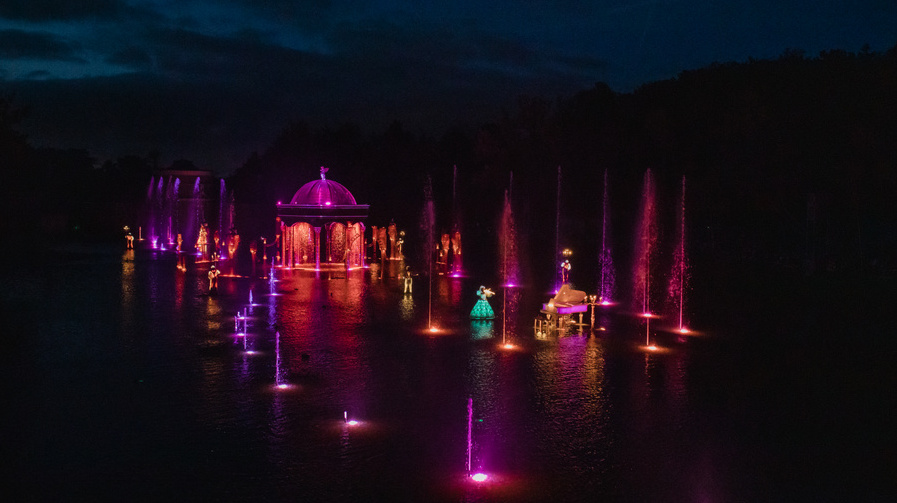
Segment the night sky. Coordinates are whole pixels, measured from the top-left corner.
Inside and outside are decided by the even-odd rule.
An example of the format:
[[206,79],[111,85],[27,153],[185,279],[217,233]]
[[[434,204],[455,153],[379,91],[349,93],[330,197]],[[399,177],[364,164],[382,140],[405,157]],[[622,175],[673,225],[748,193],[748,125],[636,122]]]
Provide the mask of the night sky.
[[792,48],[811,56],[831,49],[884,51],[897,44],[897,3],[890,0],[844,1],[829,0],[637,1],[617,0],[517,2],[499,1],[412,2],[244,0],[5,0],[0,5],[0,92],[31,111],[22,128],[34,146],[88,149],[100,162],[128,154],[143,155],[158,150],[162,164],[184,158],[224,175],[242,164],[254,150],[263,150],[290,121],[305,121],[313,126],[336,126],[348,120],[376,132],[398,119],[408,131],[437,135],[453,123],[475,124],[498,117],[502,107],[511,107],[517,95],[566,96],[603,81],[619,92],[631,91],[643,83],[675,77],[679,72],[720,62],[775,58]]

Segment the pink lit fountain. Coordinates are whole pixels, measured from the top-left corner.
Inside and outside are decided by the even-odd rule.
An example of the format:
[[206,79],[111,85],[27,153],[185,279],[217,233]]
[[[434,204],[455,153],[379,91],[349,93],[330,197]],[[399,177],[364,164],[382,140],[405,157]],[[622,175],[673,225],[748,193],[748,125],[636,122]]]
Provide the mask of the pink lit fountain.
[[483,482],[488,479],[488,475],[482,472],[473,473],[472,466],[473,436],[472,437],[473,417],[473,411],[472,398],[469,398],[467,410],[468,414],[468,424],[467,447],[467,459],[466,461],[467,475],[473,482]]
[[636,257],[633,274],[633,298],[635,309],[640,309],[641,315],[646,318],[646,346],[650,346],[650,318],[655,317],[650,310],[650,298],[651,260],[656,240],[656,206],[655,188],[650,168],[645,174],[639,226],[635,245]]
[[[509,349],[515,347],[508,340],[506,327],[509,308],[508,291],[520,285],[520,277],[517,242],[517,236],[511,202],[510,189],[505,192],[505,198],[500,228],[501,264],[501,274],[503,282],[502,333],[502,347]],[[510,299],[511,305],[510,310],[516,313],[516,296]]]
[[280,332],[277,330],[275,338],[275,387],[278,389],[285,389],[289,388],[289,384],[286,381],[283,376],[282,362],[280,348]]
[[687,289],[689,277],[689,265],[686,253],[685,200],[685,177],[683,176],[682,180],[680,212],[679,241],[674,253],[674,257],[668,290],[668,296],[672,304],[678,310],[678,326],[677,331],[681,334],[686,334],[690,331],[685,327],[684,316],[685,290]]
[[427,258],[428,276],[428,330],[432,333],[438,332],[438,328],[433,325],[432,318],[432,308],[433,272],[434,250],[432,247],[436,244],[435,231],[435,209],[432,192],[431,180],[428,178],[424,191],[425,201],[424,211],[421,218],[421,227],[424,231],[425,247],[425,255]]
[[598,303],[602,305],[610,305],[613,301],[615,277],[611,253],[611,249],[608,242],[608,230],[609,222],[608,209],[609,205],[608,200],[608,173],[605,169],[604,178],[604,185],[602,209],[602,221],[601,250],[599,256],[599,263],[600,273],[598,293]]

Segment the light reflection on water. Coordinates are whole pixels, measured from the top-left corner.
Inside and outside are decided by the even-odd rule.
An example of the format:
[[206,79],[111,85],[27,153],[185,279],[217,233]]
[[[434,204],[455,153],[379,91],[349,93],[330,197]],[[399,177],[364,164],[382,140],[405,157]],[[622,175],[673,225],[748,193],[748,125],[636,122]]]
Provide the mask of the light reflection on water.
[[[421,334],[427,318],[427,286],[422,276],[415,279],[415,293],[403,296],[400,281],[384,269],[384,277],[371,280],[364,271],[351,271],[347,279],[323,273],[279,270],[275,293],[251,308],[245,344],[233,335],[233,314],[245,308],[249,291],[266,292],[266,280],[249,276],[220,278],[218,297],[205,294],[207,266],[188,263],[187,272],[176,270],[174,260],[154,260],[138,255],[133,262],[70,271],[46,301],[58,307],[41,322],[36,364],[20,367],[19,390],[40,413],[17,412],[29,448],[47,431],[56,431],[54,450],[26,455],[25,465],[58,480],[42,489],[49,496],[77,478],[89,494],[109,487],[81,476],[108,465],[119,466],[113,487],[137,487],[156,497],[203,493],[211,499],[292,499],[302,495],[327,500],[350,500],[369,495],[372,488],[398,501],[527,496],[536,499],[590,500],[597,494],[616,495],[640,483],[631,474],[656,466],[642,459],[658,457],[687,471],[689,460],[668,442],[652,448],[641,436],[656,440],[681,432],[689,417],[687,346],[653,356],[633,351],[622,328],[615,333],[611,315],[600,316],[610,336],[575,335],[534,340],[530,328],[541,298],[518,287],[492,298],[496,321],[469,321],[478,279],[434,278],[435,312],[444,331],[439,337]],[[492,484],[476,489],[462,483],[466,445],[466,398],[473,397],[476,420],[473,431],[475,466],[493,474]],[[289,389],[274,389],[275,330],[281,331],[281,356]],[[517,347],[511,351],[498,349],[503,329]],[[344,411],[363,422],[351,430],[342,421]],[[86,297],[70,285],[91,284]],[[84,465],[83,471],[67,472],[70,463]],[[169,484],[147,488],[162,479]],[[652,488],[663,500],[664,489]],[[87,417],[104,418],[94,425]]]

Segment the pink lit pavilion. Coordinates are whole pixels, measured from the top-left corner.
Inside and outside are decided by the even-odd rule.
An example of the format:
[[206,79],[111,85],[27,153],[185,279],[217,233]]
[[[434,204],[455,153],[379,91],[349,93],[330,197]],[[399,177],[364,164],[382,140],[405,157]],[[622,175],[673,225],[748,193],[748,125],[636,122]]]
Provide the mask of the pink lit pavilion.
[[364,226],[362,222],[368,215],[369,205],[357,204],[354,196],[342,184],[326,179],[327,168],[321,167],[320,179],[306,183],[294,195],[288,205],[278,203],[277,216],[281,238],[283,267],[296,268],[321,269],[322,262],[331,266],[338,264],[347,268],[364,266]]

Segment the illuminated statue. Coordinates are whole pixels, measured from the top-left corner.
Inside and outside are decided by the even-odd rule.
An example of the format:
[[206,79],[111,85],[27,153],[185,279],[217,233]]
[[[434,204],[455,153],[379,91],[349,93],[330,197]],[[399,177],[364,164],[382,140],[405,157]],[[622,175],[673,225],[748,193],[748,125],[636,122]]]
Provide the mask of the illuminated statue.
[[412,293],[412,274],[410,268],[411,267],[406,265],[404,275],[404,294],[408,294]]
[[397,249],[396,245],[397,235],[397,231],[395,223],[391,222],[388,227],[388,235],[390,247],[390,251],[389,260],[397,260]]
[[571,265],[568,259],[561,263],[561,270],[562,284],[565,284],[569,282],[569,276],[571,268]]
[[213,240],[215,247],[215,251],[219,250],[220,240],[220,235],[218,230],[215,230],[213,234]]
[[252,259],[252,262],[255,263],[258,249],[258,245],[256,240],[254,240],[250,242],[249,248]]
[[134,236],[129,232],[126,236],[127,245],[127,249],[133,249]]
[[204,256],[208,255],[207,254],[207,246],[209,242],[209,228],[207,223],[204,223],[200,228],[199,235],[197,239],[196,246],[197,250]]
[[493,319],[495,315],[493,310],[487,299],[495,294],[494,292],[482,285],[477,292],[479,298],[472,310],[470,314],[470,319]]
[[183,239],[182,234],[178,233],[177,236],[177,244],[176,249],[178,252],[182,251],[182,247]]
[[209,293],[212,294],[217,293],[218,279],[220,272],[215,265],[212,265],[208,274],[209,282]]
[[232,228],[229,235],[228,244],[228,255],[231,259],[234,257],[240,241],[240,237],[236,229]]
[[452,271],[455,273],[462,273],[461,242],[461,237],[459,231],[455,231],[452,236],[451,241],[453,255],[452,262]]
[[449,249],[450,242],[450,238],[449,234],[445,233],[441,235],[439,250],[439,258],[438,262],[444,265],[448,263]]
[[397,241],[397,256],[398,260],[404,260],[403,249],[405,231],[399,231],[399,237]]
[[388,257],[387,252],[387,228],[379,228],[379,233],[377,237],[377,242],[379,247],[380,253],[380,259],[385,261]]

